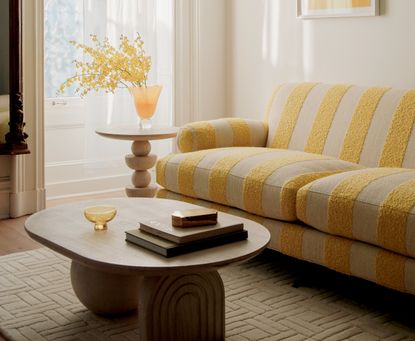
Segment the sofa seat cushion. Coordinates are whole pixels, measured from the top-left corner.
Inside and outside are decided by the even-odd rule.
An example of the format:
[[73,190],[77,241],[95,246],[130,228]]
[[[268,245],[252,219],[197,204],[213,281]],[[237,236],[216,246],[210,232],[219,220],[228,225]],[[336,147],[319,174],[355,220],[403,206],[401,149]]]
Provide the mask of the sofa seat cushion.
[[300,220],[317,229],[328,233],[370,243],[406,256],[415,257],[415,170],[398,168],[372,168],[347,172],[326,177],[310,183],[299,190],[297,196],[297,215]]
[[328,234],[320,231],[301,223],[294,223],[261,217],[233,208],[199,199],[188,197],[162,189],[156,193],[158,198],[182,201],[214,209],[252,220],[266,227],[271,232],[271,239],[268,248],[278,251],[286,255],[324,266],[336,271],[365,279],[390,288],[413,294],[415,295],[415,259],[398,254],[366,243]]
[[355,164],[320,155],[296,151],[254,147],[230,147],[204,150],[188,153],[172,154],[160,160],[157,165],[157,182],[168,190],[188,196],[202,199],[239,208],[251,213],[267,217],[290,221],[296,220],[296,194],[299,188],[316,179],[343,171],[362,168]]

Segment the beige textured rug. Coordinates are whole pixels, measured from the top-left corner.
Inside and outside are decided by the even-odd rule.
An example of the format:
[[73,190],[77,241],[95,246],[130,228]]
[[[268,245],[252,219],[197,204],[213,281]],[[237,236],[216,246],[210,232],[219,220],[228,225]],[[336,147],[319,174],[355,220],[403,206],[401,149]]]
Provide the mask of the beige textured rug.
[[[268,250],[256,259],[242,265],[226,268],[221,271],[226,290],[226,340],[415,340],[415,297],[397,293],[364,281],[337,274],[316,266],[299,262]],[[12,340],[139,340],[137,315],[114,319],[104,319],[89,312],[79,303],[72,290],[69,277],[69,260],[45,248],[0,257],[0,327],[4,336]]]

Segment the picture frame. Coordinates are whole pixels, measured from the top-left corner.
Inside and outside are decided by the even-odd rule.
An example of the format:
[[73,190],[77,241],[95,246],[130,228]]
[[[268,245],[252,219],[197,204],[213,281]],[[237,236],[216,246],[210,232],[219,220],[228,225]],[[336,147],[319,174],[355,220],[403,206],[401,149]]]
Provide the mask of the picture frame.
[[303,19],[325,18],[344,17],[351,17],[374,16],[379,15],[379,0],[297,0],[297,17]]

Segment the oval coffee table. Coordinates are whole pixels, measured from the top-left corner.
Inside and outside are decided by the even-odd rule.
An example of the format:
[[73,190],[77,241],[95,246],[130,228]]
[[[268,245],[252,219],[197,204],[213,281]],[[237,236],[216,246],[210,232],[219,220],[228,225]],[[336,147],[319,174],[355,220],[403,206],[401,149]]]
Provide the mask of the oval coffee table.
[[125,160],[128,167],[134,170],[131,180],[133,186],[126,186],[126,193],[128,197],[154,197],[158,187],[154,184],[150,184],[151,180],[151,173],[147,170],[154,166],[158,157],[154,154],[150,154],[151,149],[150,140],[158,140],[176,137],[178,131],[178,127],[162,126],[157,126],[147,129],[141,129],[137,126],[107,126],[102,128],[96,129],[96,133],[104,137],[121,140],[129,140],[133,141],[131,149],[132,153],[125,156]]
[[[248,239],[171,258],[167,258],[125,241],[125,231],[136,228],[140,220],[157,217],[161,214],[169,215],[176,210],[194,208],[199,206],[173,200],[141,198],[120,198],[95,201],[88,201],[54,207],[39,212],[26,219],[25,229],[32,238],[54,250],[72,259],[71,272],[71,279],[74,291],[82,303],[91,310],[99,314],[118,314],[139,309],[140,339],[145,340],[224,340],[225,311],[224,302],[224,286],[217,269],[221,267],[245,261],[259,254],[269,243],[270,235],[267,229],[255,222],[237,217],[235,219],[244,223],[244,227],[248,232]],[[102,204],[114,205],[119,213],[108,225],[108,230],[94,231],[93,225],[83,217],[84,207]]]

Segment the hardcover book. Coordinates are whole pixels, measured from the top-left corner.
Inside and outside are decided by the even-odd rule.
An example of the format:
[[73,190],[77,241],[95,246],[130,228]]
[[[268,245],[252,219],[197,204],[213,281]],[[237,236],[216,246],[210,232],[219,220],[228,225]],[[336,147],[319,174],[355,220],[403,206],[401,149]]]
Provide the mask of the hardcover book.
[[200,226],[189,228],[173,227],[171,221],[171,217],[167,216],[162,218],[148,220],[140,222],[140,230],[163,238],[179,244],[216,236],[224,234],[243,230],[243,223],[236,218],[226,215],[219,215],[218,222],[214,225]]
[[126,231],[126,241],[137,245],[157,253],[166,257],[170,257],[213,247],[222,245],[247,239],[249,233],[245,230],[242,230],[199,240],[183,244],[178,244],[151,234],[145,232],[135,228],[134,230]]
[[213,225],[217,223],[218,212],[215,210],[207,208],[196,208],[198,209],[181,210],[173,212],[172,217],[172,225],[176,227],[190,227],[208,225]]

